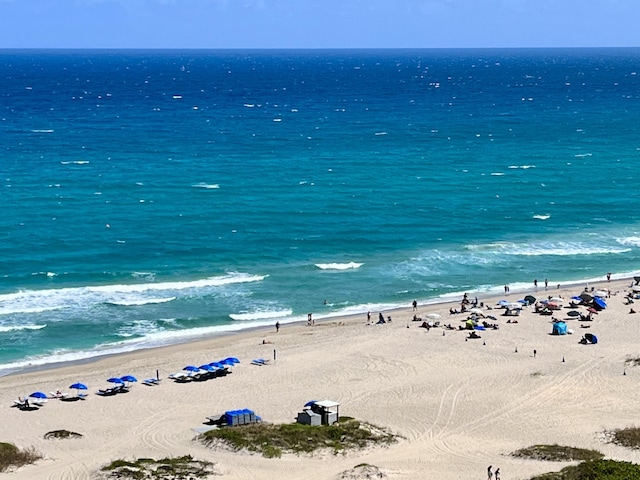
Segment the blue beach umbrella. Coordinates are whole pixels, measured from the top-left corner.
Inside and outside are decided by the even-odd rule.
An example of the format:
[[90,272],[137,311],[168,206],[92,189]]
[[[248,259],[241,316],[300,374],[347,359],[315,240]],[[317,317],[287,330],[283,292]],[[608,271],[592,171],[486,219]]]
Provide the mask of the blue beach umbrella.
[[231,363],[232,364],[236,364],[240,363],[240,360],[238,358],[234,357],[228,357],[223,360]]
[[116,377],[112,377],[112,378],[107,379],[107,383],[108,382],[121,385],[125,383],[121,378]]
[[309,401],[303,405],[306,407],[309,407],[313,405],[318,402],[315,400],[311,400],[313,401]]
[[45,399],[47,398],[47,394],[41,391],[37,391],[35,392],[30,394],[29,397],[34,398],[41,399]]
[[593,300],[594,303],[598,305],[601,309],[603,309],[607,308],[607,305],[605,300],[600,297],[595,297]]
[[204,370],[208,372],[212,372],[216,371],[216,368],[208,364],[204,364],[199,367],[200,370]]
[[219,369],[224,369],[225,367],[225,365],[220,362],[213,362],[209,363],[210,366]]
[[192,372],[196,372],[200,370],[199,367],[191,365],[188,365],[183,368],[184,371]]
[[81,383],[77,382],[79,383],[75,383],[69,386],[70,389],[83,390],[88,390],[88,388],[85,384]]
[[126,375],[120,378],[124,382],[137,382],[137,378],[131,375]]

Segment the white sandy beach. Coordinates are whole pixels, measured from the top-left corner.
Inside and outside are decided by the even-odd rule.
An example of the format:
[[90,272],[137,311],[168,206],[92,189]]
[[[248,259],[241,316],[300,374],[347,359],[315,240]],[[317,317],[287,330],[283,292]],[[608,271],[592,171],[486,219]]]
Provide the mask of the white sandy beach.
[[[528,308],[518,317],[503,317],[498,309],[485,312],[496,316],[499,329],[480,332],[482,339],[465,340],[469,332],[420,328],[411,309],[384,313],[393,317],[391,324],[367,326],[365,315],[316,322],[315,326],[284,324],[276,335],[275,329],[255,331],[198,342],[110,357],[90,363],[0,377],[1,441],[34,448],[45,458],[3,476],[16,479],[84,479],[112,460],[189,455],[216,463],[222,479],[338,479],[341,473],[363,463],[377,465],[392,479],[485,479],[487,466],[500,467],[503,480],[527,479],[532,475],[560,469],[566,464],[517,459],[508,455],[516,449],[541,443],[593,448],[612,458],[640,463],[640,453],[605,443],[601,432],[638,424],[640,367],[625,366],[626,359],[639,357],[640,313],[633,316],[622,302],[631,280],[622,280],[593,286],[612,290],[608,308],[597,315],[586,330],[578,319],[565,317],[566,309],[555,313],[556,318],[566,319],[573,335],[551,336],[551,319]],[[206,417],[234,409],[249,408],[270,423],[292,422],[304,403],[310,400],[330,399],[341,403],[340,414],[376,424],[404,437],[395,445],[337,456],[322,454],[310,456],[284,455],[280,460],[208,448],[196,441],[193,427],[202,427]],[[203,382],[177,384],[165,377],[186,365],[207,363],[233,355],[241,360],[231,375]],[[78,380],[90,386],[86,401],[64,402],[53,399],[37,411],[22,411],[11,407],[14,399],[37,390],[70,392],[67,387]],[[157,368],[164,380],[156,387],[135,384],[129,393],[108,397],[94,395],[109,377],[131,374],[141,379],[154,376]],[[418,315],[440,312],[443,324],[462,325],[466,315],[448,315],[452,303],[418,307]],[[43,440],[44,433],[59,429],[73,430],[85,436],[76,440]],[[581,292],[582,285],[556,290],[529,292],[539,298],[559,294],[566,298]],[[598,335],[598,345],[583,345],[578,342],[584,332]],[[249,363],[258,356],[271,359],[270,366],[254,366]],[[525,296],[521,292],[501,297],[514,301]],[[498,298],[482,298],[478,299],[494,307]]]

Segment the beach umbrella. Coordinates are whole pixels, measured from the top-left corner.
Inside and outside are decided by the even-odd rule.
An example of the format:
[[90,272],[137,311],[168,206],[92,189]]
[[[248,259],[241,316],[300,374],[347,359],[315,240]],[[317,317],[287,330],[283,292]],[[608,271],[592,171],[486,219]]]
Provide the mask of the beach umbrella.
[[209,363],[209,366],[219,369],[224,369],[225,367],[225,365],[220,362],[213,362]]
[[220,363],[225,366],[233,366],[234,364],[234,363],[231,359],[227,358],[227,359],[220,360],[219,364]]
[[315,400],[311,400],[313,401],[309,401],[303,405],[306,407],[309,407],[313,405],[318,402]]
[[580,296],[572,296],[571,299],[578,301],[582,301],[584,299]]
[[587,310],[589,313],[598,314],[598,312],[595,308],[591,307],[590,306]]
[[607,292],[602,290],[598,290],[594,292],[594,296],[596,297],[600,297],[605,298],[607,297]]
[[121,385],[125,383],[124,382],[121,378],[116,377],[112,377],[112,378],[107,379],[107,382]]
[[497,304],[503,307],[506,307],[509,303],[509,301],[503,299],[503,300],[498,301]]
[[640,292],[640,285],[636,285],[632,286],[632,291],[635,292]]
[[240,360],[238,358],[234,357],[227,357],[227,358],[223,360],[228,361],[232,363],[232,364],[236,364],[240,363]]
[[126,375],[120,378],[124,382],[137,382],[137,378],[131,375]]
[[30,394],[29,397],[39,399],[45,399],[47,398],[47,394],[41,391],[37,391]]
[[514,310],[519,309],[521,310],[522,309],[522,305],[514,302],[515,303],[508,303],[504,306],[508,309]]
[[429,319],[434,320],[438,320],[442,318],[440,314],[436,313],[430,313],[426,315],[426,318]]
[[530,305],[535,303],[536,302],[536,298],[535,297],[531,295],[528,295],[524,297],[524,300]]
[[560,297],[552,297],[549,301],[557,304],[561,304],[564,303],[564,299]]
[[581,315],[580,312],[573,310],[568,312],[567,311],[567,315],[571,317],[577,317]]
[[216,371],[216,368],[208,364],[204,364],[199,367],[199,369],[204,370],[208,372],[212,372]]
[[75,383],[69,386],[70,389],[83,390],[88,390],[88,389],[87,385],[77,382],[79,383]]
[[196,372],[200,370],[199,367],[191,365],[188,365],[183,368],[184,371],[192,372]]
[[469,310],[470,313],[478,314],[482,314],[483,312],[481,308],[474,307]]

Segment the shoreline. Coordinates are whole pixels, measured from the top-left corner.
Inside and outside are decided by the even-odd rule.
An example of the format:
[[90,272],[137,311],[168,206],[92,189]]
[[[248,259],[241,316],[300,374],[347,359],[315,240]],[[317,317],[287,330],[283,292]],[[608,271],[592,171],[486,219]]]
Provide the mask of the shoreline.
[[[268,332],[274,325],[259,325],[231,331],[222,331],[210,336],[198,337],[188,340],[169,344],[136,349],[128,351],[109,353],[66,361],[61,361],[23,367],[0,375],[0,378],[10,376],[42,371],[53,370],[70,366],[91,364],[108,358],[133,355],[138,352],[157,351],[161,352],[163,349],[201,343],[223,338],[234,337],[240,335],[248,335],[259,331]],[[511,292],[500,294],[494,294],[494,292],[483,292],[479,290],[469,290],[470,296],[475,297],[482,295],[489,299],[502,296],[535,294],[543,291],[548,292],[558,291],[558,285],[560,285],[560,290],[571,288],[583,285],[589,285],[593,286],[602,283],[609,284],[619,282],[633,282],[633,276],[628,277],[624,276],[607,281],[606,277],[602,282],[589,282],[585,280],[563,284],[556,284],[549,288],[542,287],[519,288]],[[439,308],[443,306],[460,304],[460,300],[446,299],[441,296],[431,300],[418,301],[418,307],[425,307]],[[338,314],[318,317],[314,320],[319,324],[331,321],[353,321],[361,315],[367,315],[365,312],[342,315]],[[407,309],[412,310],[411,306],[405,307],[395,307],[379,311],[385,316],[405,313]],[[306,325],[306,320],[297,320],[282,323],[282,327],[293,325]],[[371,313],[377,315],[378,311]]]
[[[0,375],[0,379],[4,377],[54,370],[67,367],[88,365],[111,358],[134,356],[139,353],[150,353],[157,351],[160,355],[164,349],[180,348],[190,345],[202,345],[212,341],[250,335],[261,331],[266,335],[273,329],[274,325],[260,325],[229,331],[222,331],[210,336],[198,337],[185,341],[179,341],[175,343],[136,349],[129,351],[110,353],[72,360],[47,363],[25,367]],[[525,295],[569,289],[585,285],[594,286],[602,284],[618,284],[624,282],[633,282],[633,276],[625,277],[612,278],[609,282],[605,279],[600,282],[589,282],[585,280],[562,284],[556,284],[549,288],[543,286],[527,288],[521,288],[501,294],[477,290],[469,290],[470,297],[478,297],[479,302],[484,301],[477,295],[484,295],[486,299],[490,301],[495,300],[499,297],[508,297],[514,295],[521,297]],[[461,298],[457,300],[438,297],[434,299],[418,301],[418,307],[438,309],[452,305],[459,305]],[[318,325],[334,321],[340,321],[352,323],[367,312],[356,313],[343,315],[339,314],[318,317],[314,319]],[[377,317],[377,313],[383,313],[384,317],[412,312],[412,305],[404,307],[394,307],[389,309],[372,312],[372,318]],[[307,326],[307,320],[297,320],[281,323],[281,329],[290,326]]]

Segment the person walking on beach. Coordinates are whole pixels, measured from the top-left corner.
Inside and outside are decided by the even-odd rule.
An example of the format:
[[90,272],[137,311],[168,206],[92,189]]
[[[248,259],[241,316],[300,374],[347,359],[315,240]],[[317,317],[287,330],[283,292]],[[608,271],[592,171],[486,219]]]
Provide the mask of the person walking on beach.
[[610,282],[611,278],[611,273],[607,273],[607,281]]
[[545,290],[547,289],[548,285],[548,279],[545,278]]
[[487,470],[488,480],[492,480],[493,478],[492,466],[490,465]]
[[534,279],[534,288],[537,289],[537,279]]
[[497,468],[495,472],[495,480],[500,480],[500,468]]
[[371,313],[369,310],[367,313],[367,324],[370,324],[371,322]]
[[412,304],[413,308],[414,313],[416,310],[417,312],[417,302],[415,299]]
[[277,334],[279,332],[280,324],[278,320],[275,325],[276,330]]

